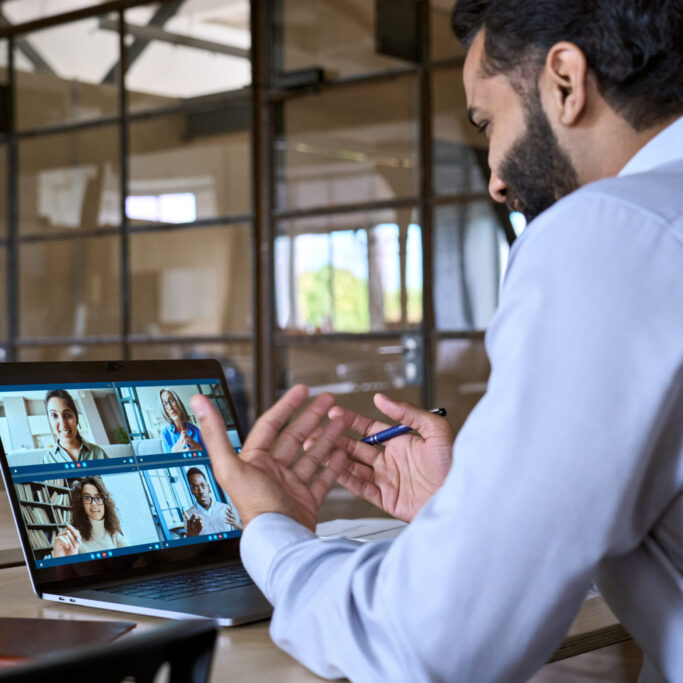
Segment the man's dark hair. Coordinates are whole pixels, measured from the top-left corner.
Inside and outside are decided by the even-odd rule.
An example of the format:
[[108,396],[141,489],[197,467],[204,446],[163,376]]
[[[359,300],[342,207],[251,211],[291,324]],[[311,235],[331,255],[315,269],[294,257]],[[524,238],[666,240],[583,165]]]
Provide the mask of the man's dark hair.
[[479,30],[485,29],[485,67],[488,73],[507,73],[518,92],[532,73],[536,81],[549,49],[559,41],[571,41],[583,51],[590,69],[595,73],[601,94],[612,108],[622,116],[635,130],[644,130],[683,111],[683,2],[679,0],[457,0],[451,19],[454,33],[468,49]]
[[206,482],[206,477],[204,473],[199,468],[195,467],[191,467],[186,473],[186,478],[188,482],[189,485],[190,481],[190,477],[198,474],[202,476],[205,480]]

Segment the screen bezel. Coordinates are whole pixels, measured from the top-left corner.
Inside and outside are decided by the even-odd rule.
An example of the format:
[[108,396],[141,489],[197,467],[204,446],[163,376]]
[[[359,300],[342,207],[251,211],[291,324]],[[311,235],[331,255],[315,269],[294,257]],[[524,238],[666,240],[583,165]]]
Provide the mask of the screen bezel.
[[[0,443],[0,466],[15,523],[22,542],[22,548],[33,586],[38,594],[63,592],[95,586],[99,583],[180,570],[188,570],[213,563],[239,560],[239,537],[173,548],[129,554],[100,560],[37,568],[22,518],[19,503],[2,442]],[[30,389],[30,385],[113,382],[157,381],[171,384],[175,380],[218,380],[221,384],[241,441],[244,442],[244,434],[220,363],[214,359],[183,359],[179,360],[139,361],[90,361],[0,364],[0,382],[4,385],[23,385]]]

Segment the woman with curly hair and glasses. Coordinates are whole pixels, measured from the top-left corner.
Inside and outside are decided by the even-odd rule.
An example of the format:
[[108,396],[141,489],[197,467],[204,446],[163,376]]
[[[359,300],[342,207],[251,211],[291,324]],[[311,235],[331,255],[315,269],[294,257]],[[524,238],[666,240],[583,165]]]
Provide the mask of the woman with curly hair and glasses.
[[90,476],[74,481],[71,490],[71,521],[54,539],[52,557],[61,557],[116,548],[129,545],[122,532],[114,501],[105,486],[100,476]]

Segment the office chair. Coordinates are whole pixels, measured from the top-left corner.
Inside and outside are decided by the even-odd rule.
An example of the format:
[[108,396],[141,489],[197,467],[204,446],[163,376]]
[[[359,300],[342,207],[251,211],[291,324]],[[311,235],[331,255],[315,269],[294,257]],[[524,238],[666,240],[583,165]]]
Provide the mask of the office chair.
[[0,683],[55,683],[63,681],[70,683],[120,683],[125,680],[137,683],[152,683],[161,667],[167,663],[170,667],[169,677],[160,679],[169,683],[204,683],[208,681],[217,631],[217,625],[213,620],[199,619],[172,623],[143,634],[124,638],[115,642],[86,648],[76,648],[46,656],[37,660],[0,670]]

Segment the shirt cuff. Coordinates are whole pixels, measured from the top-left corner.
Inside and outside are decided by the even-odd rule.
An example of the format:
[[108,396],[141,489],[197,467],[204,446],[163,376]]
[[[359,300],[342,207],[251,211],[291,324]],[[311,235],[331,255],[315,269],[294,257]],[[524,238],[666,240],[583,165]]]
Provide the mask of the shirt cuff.
[[272,604],[273,600],[266,590],[269,572],[273,561],[280,551],[292,544],[317,538],[313,532],[287,516],[277,513],[264,513],[250,521],[243,533],[240,543],[240,550],[242,562],[251,577]]

